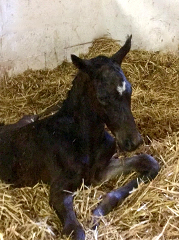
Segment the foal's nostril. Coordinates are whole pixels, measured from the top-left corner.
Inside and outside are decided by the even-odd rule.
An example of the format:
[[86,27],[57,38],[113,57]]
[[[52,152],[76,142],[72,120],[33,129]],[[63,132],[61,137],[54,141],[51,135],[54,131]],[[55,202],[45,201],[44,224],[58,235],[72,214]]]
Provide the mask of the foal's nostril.
[[136,149],[140,144],[142,144],[143,141],[140,135],[134,140],[130,139],[126,139],[124,143],[125,149],[128,151],[132,151]]
[[129,139],[125,140],[125,141],[124,145],[126,150],[131,151],[131,149],[133,145],[132,141]]

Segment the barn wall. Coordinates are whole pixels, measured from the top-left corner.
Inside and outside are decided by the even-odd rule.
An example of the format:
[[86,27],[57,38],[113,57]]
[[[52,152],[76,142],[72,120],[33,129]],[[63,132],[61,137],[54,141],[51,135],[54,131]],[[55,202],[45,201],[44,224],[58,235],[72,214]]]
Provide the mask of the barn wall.
[[79,54],[81,52],[86,52],[93,39],[107,35],[123,43],[127,34],[133,34],[133,48],[142,48],[148,50],[168,50],[177,52],[179,43],[179,0],[137,0],[133,1],[129,0],[103,0],[99,1],[93,0],[80,0],[76,1],[68,0],[55,0],[51,1],[47,0],[0,0],[0,76],[6,74],[10,75],[20,73],[29,68],[35,69],[48,68],[54,68],[65,59],[69,59],[71,53]]
[[[179,47],[179,0],[134,0],[136,1],[128,0],[117,0],[115,1],[107,1],[105,8],[104,18],[108,27],[110,34],[112,38],[123,39],[127,33],[133,33],[133,48],[137,48],[152,51],[173,51],[178,53]],[[110,11],[110,17],[108,14]]]

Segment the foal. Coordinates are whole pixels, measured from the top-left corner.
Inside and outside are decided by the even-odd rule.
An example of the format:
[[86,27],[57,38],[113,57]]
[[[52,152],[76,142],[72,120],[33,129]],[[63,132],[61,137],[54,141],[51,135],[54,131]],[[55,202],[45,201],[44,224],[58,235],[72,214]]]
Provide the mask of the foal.
[[[136,127],[131,111],[131,95],[132,91],[131,86],[125,77],[121,69],[122,60],[129,51],[131,46],[131,35],[120,50],[110,58],[104,56],[100,56],[88,60],[84,60],[74,55],[71,56],[73,63],[79,70],[73,82],[73,86],[69,92],[67,98],[57,113],[53,115],[40,120],[35,118],[29,123],[23,120],[19,123],[5,128],[1,127],[0,136],[0,178],[6,182],[12,184],[16,187],[35,185],[38,181],[42,181],[50,185],[50,204],[55,210],[63,225],[63,233],[68,235],[72,233],[73,240],[85,240],[85,235],[84,231],[77,219],[73,207],[73,193],[81,184],[83,179],[86,185],[95,184],[120,173],[126,174],[134,170],[139,173],[139,178],[146,182],[156,176],[159,170],[159,166],[156,160],[150,156],[145,154],[140,155],[129,158],[124,161],[117,160],[112,158],[116,150],[116,141],[122,151],[133,151],[141,144],[142,140],[140,135]],[[140,180],[134,179],[126,185],[107,194],[106,196],[93,212],[95,224],[98,216],[105,215],[120,203],[123,199],[127,197],[132,189],[137,186]],[[115,140],[105,129],[105,123],[115,137]]]

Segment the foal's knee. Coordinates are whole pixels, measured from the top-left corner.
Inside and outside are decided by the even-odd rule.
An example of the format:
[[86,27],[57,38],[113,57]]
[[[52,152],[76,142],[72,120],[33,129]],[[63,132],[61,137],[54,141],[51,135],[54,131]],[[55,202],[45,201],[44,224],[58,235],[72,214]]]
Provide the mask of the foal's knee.
[[142,154],[134,156],[131,158],[127,159],[125,168],[136,171],[137,172],[142,176],[144,176],[147,178],[145,179],[151,180],[155,178],[158,173],[160,169],[159,163],[151,156],[147,154]]
[[147,177],[149,181],[150,180],[154,179],[157,175],[160,169],[159,163],[151,156],[147,154],[142,154],[137,156],[138,158],[137,162],[136,160],[136,166],[135,166],[137,173],[138,171],[141,175],[146,176],[146,179]]
[[160,165],[159,164],[152,156],[145,154],[146,155],[145,158],[146,156],[146,161],[148,161],[149,166],[149,170],[147,176],[150,180],[154,179],[157,175],[160,169]]

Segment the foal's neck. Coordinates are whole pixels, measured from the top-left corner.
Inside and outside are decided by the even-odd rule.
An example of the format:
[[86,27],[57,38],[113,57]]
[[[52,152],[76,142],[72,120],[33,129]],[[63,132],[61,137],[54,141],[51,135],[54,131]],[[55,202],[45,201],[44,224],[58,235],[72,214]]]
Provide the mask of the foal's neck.
[[88,75],[82,72],[79,72],[73,81],[73,85],[71,89],[68,93],[67,99],[63,102],[62,109],[61,107],[60,113],[65,116],[73,117],[75,121],[79,121],[81,124],[83,120],[86,124],[90,124],[97,125],[102,127],[104,126],[103,122],[98,113],[96,109],[95,102],[96,104],[95,91],[92,82],[93,81],[89,79]]

